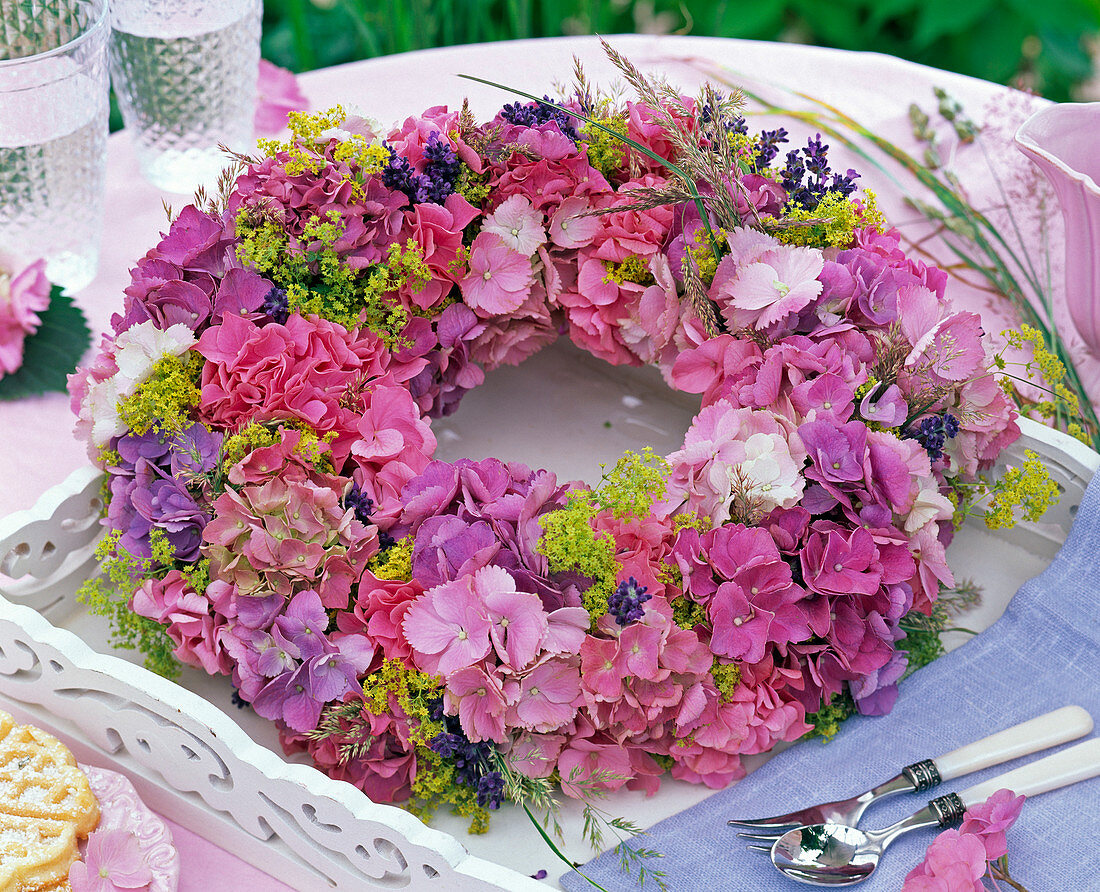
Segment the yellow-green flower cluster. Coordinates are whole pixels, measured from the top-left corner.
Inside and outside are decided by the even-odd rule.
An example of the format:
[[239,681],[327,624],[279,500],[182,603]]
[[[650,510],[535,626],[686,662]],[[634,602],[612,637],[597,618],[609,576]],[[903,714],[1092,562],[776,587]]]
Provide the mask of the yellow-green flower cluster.
[[599,486],[593,493],[593,499],[600,509],[610,511],[615,518],[622,519],[627,517],[644,518],[649,514],[654,502],[665,494],[666,481],[671,469],[667,460],[662,456],[655,454],[651,447],[647,447],[640,453],[628,451],[617,461],[613,469],[604,475]]
[[289,156],[284,168],[289,175],[297,176],[307,172],[318,174],[326,162],[317,149],[327,141],[322,137],[325,132],[341,126],[346,119],[346,113],[341,105],[326,110],[312,113],[293,111],[288,114],[288,129],[291,135],[286,141],[265,138],[257,141],[259,149],[267,155],[273,157],[284,152]]
[[[134,613],[130,608],[131,599],[135,588],[141,580],[151,575],[153,563],[134,556],[118,545],[122,531],[113,531],[100,540],[94,555],[100,563],[99,573],[83,582],[77,592],[77,600],[87,605],[91,613],[107,617],[111,629],[110,640],[114,647],[138,650],[145,655],[144,664],[147,669],[167,678],[175,678],[179,673],[179,665],[173,654],[175,644],[168,635],[167,628],[154,620]],[[187,570],[194,571],[202,575],[196,566]]]
[[181,432],[192,425],[191,411],[199,406],[201,373],[205,359],[199,354],[192,351],[180,356],[166,356],[157,361],[149,377],[132,395],[121,400],[118,405],[119,416],[130,430],[138,434],[146,434],[150,429],[166,437]]
[[454,763],[444,759],[426,746],[416,745],[417,770],[412,785],[412,799],[405,805],[408,811],[423,821],[428,821],[441,803],[450,805],[453,813],[471,820],[467,831],[472,834],[486,833],[489,828],[490,812],[477,803],[476,788],[459,782]]
[[719,703],[729,703],[741,682],[741,669],[736,663],[721,663],[716,659],[710,671],[719,694]]
[[618,264],[612,261],[603,261],[606,271],[603,282],[610,283],[623,284],[625,281],[648,286],[654,283],[654,279],[650,271],[648,260],[640,255],[631,255]]
[[577,571],[592,580],[592,585],[583,593],[582,602],[592,617],[593,623],[608,610],[608,598],[617,586],[616,577],[620,566],[615,559],[615,543],[613,537],[603,533],[597,534],[591,522],[597,512],[588,491],[572,492],[566,507],[543,515],[539,520],[544,531],[536,550],[548,558],[548,567],[551,573]]
[[[625,145],[621,139],[590,123],[587,123],[579,130],[586,144],[589,163],[609,179],[622,168],[626,158]],[[594,117],[590,119],[624,138],[627,133],[627,124],[625,112],[603,117]]]
[[313,314],[337,323],[350,330],[364,325],[373,331],[391,348],[401,345],[400,334],[408,323],[408,313],[392,295],[400,288],[409,286],[415,293],[431,281],[432,274],[424,262],[422,249],[412,238],[404,245],[394,243],[389,246],[386,260],[364,272],[352,269],[344,262],[334,247],[346,230],[338,210],[330,210],[324,219],[314,216],[303,224],[303,250],[290,251],[288,238],[280,224],[269,220],[254,220],[248,210],[242,210],[237,219],[238,257],[244,265],[252,268],[286,290],[289,309],[303,315]]
[[363,683],[364,709],[375,715],[393,714],[395,703],[409,719],[410,739],[416,747],[417,770],[412,786],[412,798],[407,805],[408,810],[422,819],[429,818],[440,804],[450,804],[454,813],[471,819],[470,833],[482,833],[488,829],[489,812],[477,804],[476,789],[458,782],[454,764],[443,759],[429,748],[429,742],[447,729],[443,722],[432,719],[432,710],[442,693],[442,679],[408,668],[400,660],[385,659],[380,669],[366,678]]
[[834,696],[831,700],[815,713],[806,715],[806,722],[813,726],[813,730],[807,733],[806,738],[820,737],[827,742],[839,731],[841,724],[856,713],[856,709],[854,701],[849,693],[846,691],[841,694]]
[[[1032,326],[1023,323],[1018,331],[1009,329],[1001,333],[1009,345],[1017,349],[1023,349],[1030,344],[1033,358],[1025,364],[1024,369],[1028,377],[1039,376],[1047,385],[1053,398],[1036,402],[1033,406],[1043,418],[1054,418],[1060,411],[1070,419],[1080,416],[1080,402],[1077,394],[1070,390],[1064,383],[1067,373],[1064,363],[1048,348],[1041,332]],[[1091,443],[1084,428],[1077,420],[1067,422],[1067,433],[1084,443]],[[1008,364],[1002,356],[997,356],[994,361],[998,369],[1005,370]],[[1012,386],[1010,381],[1002,378],[1002,387],[1011,392]]]
[[578,490],[570,493],[566,507],[543,515],[540,522],[544,531],[537,550],[548,558],[550,572],[577,571],[593,581],[582,597],[582,602],[594,622],[608,611],[608,598],[615,590],[620,567],[615,557],[615,542],[612,536],[593,529],[593,518],[601,511],[609,511],[616,519],[643,518],[648,515],[654,501],[664,494],[669,467],[665,459],[647,448],[641,453],[627,452],[603,478],[599,487],[592,491]]
[[460,163],[459,175],[455,190],[475,207],[480,207],[487,198],[492,190],[488,182],[489,176],[488,172],[479,174],[475,172],[465,163]]
[[1035,452],[1026,449],[1023,465],[1008,468],[1002,477],[992,486],[993,497],[985,518],[986,525],[991,529],[1011,528],[1017,522],[1016,509],[1020,512],[1021,517],[1030,521],[1037,521],[1050,506],[1056,503],[1059,495],[1058,485],[1052,480],[1046,467]]
[[398,659],[385,659],[380,669],[366,677],[363,682],[364,708],[375,715],[392,715],[391,697],[410,720],[410,739],[417,743],[426,744],[445,729],[444,723],[431,719],[432,707],[442,694],[442,679],[408,668]]
[[[700,227],[695,230],[691,242],[685,245],[686,250],[695,264],[700,280],[707,286],[711,284],[716,273],[719,260],[716,255],[705,227]],[[724,229],[720,228],[715,231],[715,237],[721,245],[727,234]]]
[[[730,131],[727,136],[727,141],[737,157],[738,163],[742,170],[747,171],[756,169],[759,156],[759,142],[757,138],[747,132]],[[773,171],[766,169],[762,172],[775,178]]]
[[375,554],[368,562],[368,569],[377,578],[383,580],[395,580],[407,582],[412,579],[412,566],[413,540],[411,536],[407,536]]
[[850,247],[855,241],[855,230],[869,226],[882,229],[884,219],[877,206],[876,198],[873,192],[865,189],[862,199],[847,197],[838,191],[827,191],[813,212],[793,203],[788,204],[783,213],[787,225],[775,232],[776,237],[786,244],[817,247]]
[[323,473],[334,473],[331,458],[325,444],[336,437],[333,431],[321,437],[306,423],[296,419],[284,419],[276,425],[252,423],[224,439],[221,452],[221,463],[224,468],[229,468],[255,450],[277,444],[284,437],[279,427],[295,429],[300,434],[295,452]]
[[682,596],[674,599],[671,604],[673,611],[673,620],[679,628],[692,629],[698,625],[707,623],[708,619],[705,607],[689,597]]

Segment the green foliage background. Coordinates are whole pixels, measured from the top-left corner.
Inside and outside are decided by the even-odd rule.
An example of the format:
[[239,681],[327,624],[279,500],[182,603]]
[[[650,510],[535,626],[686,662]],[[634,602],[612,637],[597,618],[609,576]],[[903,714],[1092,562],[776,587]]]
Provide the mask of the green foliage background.
[[650,31],[801,42],[852,50],[876,51],[1002,83],[1021,82],[1050,98],[1063,101],[1092,73],[1088,45],[1100,32],[1100,0],[782,0],[466,0],[265,0],[263,55],[277,64],[299,71],[375,56],[430,47],[529,37]]

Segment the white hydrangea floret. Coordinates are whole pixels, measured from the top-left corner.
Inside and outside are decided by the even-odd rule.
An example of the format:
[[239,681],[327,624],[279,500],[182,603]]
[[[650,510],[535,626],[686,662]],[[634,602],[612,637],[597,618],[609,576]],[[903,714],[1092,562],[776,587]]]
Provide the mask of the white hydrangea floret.
[[92,425],[90,442],[99,447],[105,447],[112,438],[126,433],[127,429],[119,414],[119,403],[136,392],[137,388],[148,379],[157,362],[166,356],[181,356],[197,342],[193,332],[186,324],[178,323],[165,330],[159,330],[151,320],[136,325],[119,334],[114,341],[114,358],[118,371],[103,381],[91,383],[81,409],[80,417],[92,419]]

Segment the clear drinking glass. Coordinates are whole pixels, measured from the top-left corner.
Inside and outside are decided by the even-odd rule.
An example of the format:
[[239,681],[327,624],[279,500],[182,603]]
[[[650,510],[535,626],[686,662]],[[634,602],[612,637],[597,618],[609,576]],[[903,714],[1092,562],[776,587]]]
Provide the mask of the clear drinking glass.
[[81,289],[95,277],[102,222],[108,126],[107,0],[0,0],[0,250],[25,260],[47,258],[47,277],[72,292]]
[[143,174],[159,188],[187,193],[201,184],[212,184],[227,161],[218,144],[243,151],[251,150],[258,73],[262,0],[111,0],[112,35],[110,44],[111,76],[127,130],[131,133]]

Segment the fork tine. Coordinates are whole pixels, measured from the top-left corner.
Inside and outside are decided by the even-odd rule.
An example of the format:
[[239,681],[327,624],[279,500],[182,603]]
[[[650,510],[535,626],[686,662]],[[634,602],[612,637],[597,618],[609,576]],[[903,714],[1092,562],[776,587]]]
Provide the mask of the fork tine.
[[767,854],[771,854],[771,846],[749,845],[747,847],[748,850],[762,853]]
[[780,833],[769,834],[767,833],[750,833],[740,832],[736,835],[743,839],[758,842],[764,842],[771,843],[785,835]]
[[802,825],[793,821],[781,821],[773,819],[748,819],[744,820],[728,820],[727,825],[733,827],[743,827],[748,829],[771,830],[778,831],[780,828],[791,829]]

